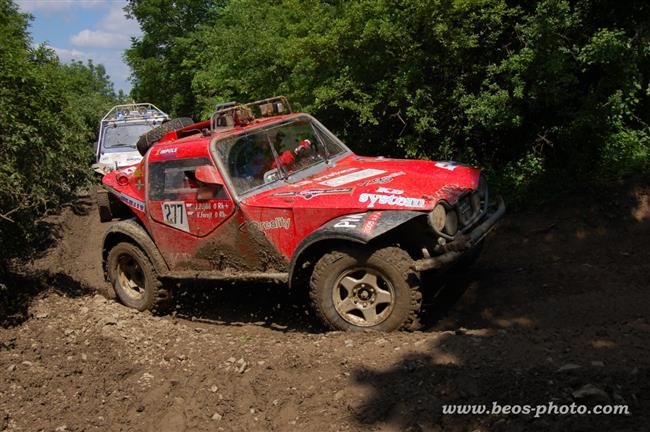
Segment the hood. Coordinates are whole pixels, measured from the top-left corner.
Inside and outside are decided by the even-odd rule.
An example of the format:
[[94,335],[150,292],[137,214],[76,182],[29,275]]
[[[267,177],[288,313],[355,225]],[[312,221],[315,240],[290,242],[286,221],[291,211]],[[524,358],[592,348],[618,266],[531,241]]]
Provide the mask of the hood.
[[478,169],[450,161],[427,161],[363,157],[352,155],[339,161],[333,166],[305,179],[257,194],[244,200],[246,205],[265,207],[289,208],[336,208],[386,210],[431,210],[439,200],[444,200],[454,205],[461,194],[468,190],[477,188],[480,174]]

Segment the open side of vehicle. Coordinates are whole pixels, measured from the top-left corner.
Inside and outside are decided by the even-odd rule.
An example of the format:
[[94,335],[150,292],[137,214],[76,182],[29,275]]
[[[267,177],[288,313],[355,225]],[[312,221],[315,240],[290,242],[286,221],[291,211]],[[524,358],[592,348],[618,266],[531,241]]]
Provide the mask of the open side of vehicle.
[[104,239],[104,263],[106,274],[122,303],[139,310],[162,310],[171,302],[170,281],[189,278],[286,282],[291,287],[308,289],[315,311],[330,328],[347,330],[415,328],[422,298],[421,277],[425,272],[436,271],[476,256],[485,237],[506,210],[500,198],[490,205],[487,184],[478,170],[456,163],[358,157],[312,116],[293,112],[285,98],[277,97],[245,105],[231,104],[218,110],[210,120],[167,132],[146,154],[140,164],[107,174],[103,180],[104,187],[128,208],[131,218],[112,225]]

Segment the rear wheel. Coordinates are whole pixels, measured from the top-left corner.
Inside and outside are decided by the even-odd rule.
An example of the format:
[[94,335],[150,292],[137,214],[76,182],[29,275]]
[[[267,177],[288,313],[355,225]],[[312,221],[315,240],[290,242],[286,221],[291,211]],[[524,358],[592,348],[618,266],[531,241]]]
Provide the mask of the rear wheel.
[[142,311],[146,310],[163,311],[168,307],[171,300],[169,293],[162,285],[151,262],[142,249],[131,243],[119,243],[110,250],[107,260],[107,267],[109,279],[114,288],[117,298],[126,306]]
[[329,327],[339,330],[360,331],[368,329],[383,331],[389,331],[401,328],[413,329],[417,327],[417,316],[421,303],[418,275],[411,269],[412,259],[404,250],[396,247],[388,247],[372,251],[353,249],[335,250],[323,256],[316,264],[310,282],[310,294],[313,306],[319,316]]
[[143,157],[149,149],[169,132],[188,126],[195,122],[190,118],[179,117],[168,121],[140,136],[136,145],[137,149]]

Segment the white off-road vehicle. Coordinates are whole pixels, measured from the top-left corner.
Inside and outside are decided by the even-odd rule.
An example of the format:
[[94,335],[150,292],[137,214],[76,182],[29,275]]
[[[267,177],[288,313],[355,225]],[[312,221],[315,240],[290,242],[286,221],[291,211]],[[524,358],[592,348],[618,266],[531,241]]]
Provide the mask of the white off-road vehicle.
[[139,138],[154,128],[169,120],[169,116],[154,105],[149,103],[133,103],[115,106],[101,119],[98,139],[95,149],[96,162],[93,166],[94,170],[102,175],[119,168],[136,164],[143,158],[136,146]]

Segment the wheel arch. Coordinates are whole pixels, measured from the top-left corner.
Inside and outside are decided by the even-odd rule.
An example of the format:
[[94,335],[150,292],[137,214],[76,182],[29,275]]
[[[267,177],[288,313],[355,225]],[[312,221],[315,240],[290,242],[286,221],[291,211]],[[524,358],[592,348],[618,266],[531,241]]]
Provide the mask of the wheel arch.
[[[320,256],[338,247],[388,244],[398,240],[393,235],[398,227],[404,227],[417,218],[423,216],[423,212],[409,211],[371,211],[367,212],[342,216],[330,221],[310,234],[301,241],[292,256],[289,266],[289,288],[300,286],[302,282],[308,281],[311,270]],[[302,269],[308,271],[297,271]],[[368,229],[369,225],[373,229]]]
[[[337,247],[366,245],[367,243],[352,237],[344,237],[324,236],[301,246],[293,256],[289,266],[289,271],[288,282],[291,289],[300,286],[306,286],[312,271],[315,264],[321,256]],[[302,269],[307,271],[297,271]]]
[[166,262],[148,233],[140,223],[134,218],[121,221],[113,225],[109,228],[104,236],[102,247],[102,265],[105,276],[107,272],[106,264],[108,255],[112,247],[122,242],[126,242],[131,243],[141,248],[150,260],[156,271],[160,275],[168,272],[169,268]]

